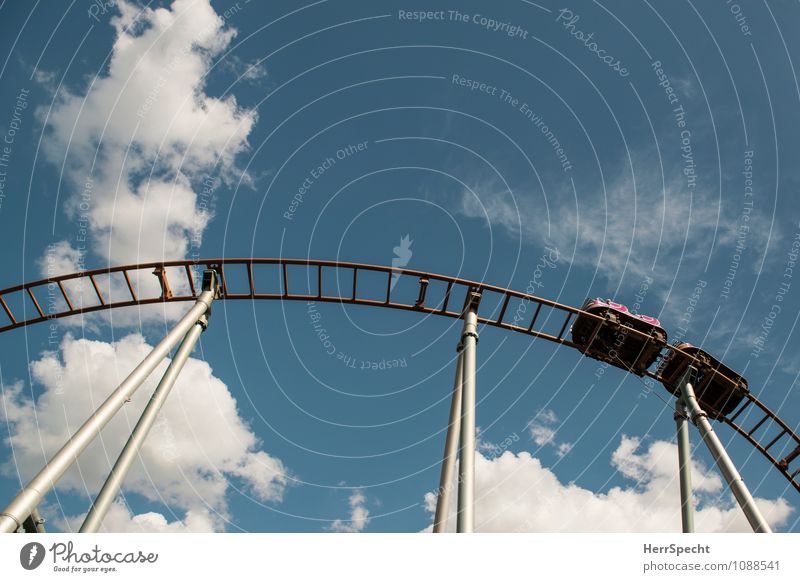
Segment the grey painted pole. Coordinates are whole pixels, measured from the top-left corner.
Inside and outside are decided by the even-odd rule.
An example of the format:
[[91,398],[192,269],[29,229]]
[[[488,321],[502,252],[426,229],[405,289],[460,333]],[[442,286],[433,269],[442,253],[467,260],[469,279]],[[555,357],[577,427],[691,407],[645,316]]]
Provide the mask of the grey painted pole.
[[207,318],[205,313],[187,333],[145,408],[87,516],[78,533],[92,533],[97,532],[106,514],[118,493],[125,478],[147,437],[160,411],[201,334],[207,327]]
[[720,440],[714,432],[705,412],[699,406],[691,383],[687,381],[682,388],[682,396],[689,410],[691,419],[700,432],[704,442],[711,452],[717,465],[731,489],[738,503],[741,507],[754,532],[759,533],[772,533],[771,529],[756,505],[754,500],[743,480],[724,448]]
[[676,422],[677,432],[681,510],[682,533],[694,533],[694,511],[692,501],[691,462],[691,452],[688,421],[685,404],[683,398],[679,398],[676,403],[674,418]]
[[441,533],[445,531],[449,509],[449,504],[452,493],[456,459],[458,454],[462,401],[463,353],[461,344],[459,341],[455,378],[452,395],[447,434],[440,477],[440,482],[433,528],[433,533]]
[[11,533],[15,531],[72,464],[116,413],[176,344],[184,337],[187,332],[210,307],[219,290],[215,275],[210,275],[211,284],[207,287],[204,283],[204,289],[191,309],[153,349],[92,415],[71,437],[36,476],[16,496],[0,515],[0,533]]
[[475,305],[479,296],[474,296],[468,299],[469,304],[464,315],[464,329],[462,337],[463,352],[462,391],[462,402],[460,436],[457,529],[457,533],[471,533],[474,529],[474,487],[475,477],[474,473],[476,441],[476,419],[475,415],[476,399],[476,346],[478,338],[477,329],[477,315]]

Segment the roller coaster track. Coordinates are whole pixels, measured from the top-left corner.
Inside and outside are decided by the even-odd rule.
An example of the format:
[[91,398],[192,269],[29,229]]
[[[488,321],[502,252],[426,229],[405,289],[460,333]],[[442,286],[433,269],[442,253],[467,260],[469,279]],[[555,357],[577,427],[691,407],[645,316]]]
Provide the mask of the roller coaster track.
[[[482,295],[477,322],[576,348],[576,344],[567,338],[569,327],[579,315],[611,323],[596,315],[533,295],[468,280],[419,271],[366,264],[318,260],[275,258],[227,258],[155,262],[105,268],[52,277],[0,290],[0,307],[6,318],[0,325],[0,333],[45,321],[116,308],[196,300],[198,294],[197,273],[204,268],[216,268],[222,279],[222,300],[292,300],[329,302],[390,308],[455,318],[463,316],[463,302],[472,290]],[[795,430],[749,391],[738,407],[727,416],[717,415],[716,419],[730,426],[757,450],[800,492],[800,438]],[[157,278],[156,293],[147,293],[138,283],[143,275]],[[688,358],[692,357],[674,346],[662,342],[662,357],[669,351]],[[624,333],[646,339],[646,333],[625,326]],[[295,284],[290,285],[290,275],[306,287],[298,293]],[[644,374],[662,383],[657,371],[647,370]],[[753,417],[757,419],[752,425],[737,420]],[[271,292],[263,292],[269,283]],[[770,451],[784,451],[776,456]],[[369,286],[363,280],[371,278]]]

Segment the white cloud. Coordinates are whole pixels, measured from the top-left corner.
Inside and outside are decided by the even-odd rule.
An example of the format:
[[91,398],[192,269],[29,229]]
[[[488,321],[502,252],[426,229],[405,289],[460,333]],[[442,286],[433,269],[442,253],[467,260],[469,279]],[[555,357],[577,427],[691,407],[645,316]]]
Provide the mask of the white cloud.
[[571,451],[573,447],[572,443],[563,442],[565,443],[559,443],[556,448],[556,451],[559,458],[563,457]]
[[[84,92],[61,91],[46,121],[46,151],[51,162],[63,164],[68,187],[64,211],[77,224],[87,224],[89,245],[96,257],[111,264],[186,257],[193,237],[199,242],[211,216],[198,205],[198,185],[215,174],[231,180],[237,172],[235,157],[248,149],[248,136],[256,122],[256,112],[240,107],[233,95],[214,97],[205,93],[206,77],[211,71],[213,58],[223,53],[235,35],[206,0],[175,0],[169,8],[145,8],[122,1],[115,4],[121,13],[111,21],[117,33],[108,67],[91,80]],[[61,263],[63,270],[75,269],[75,264]]]
[[[494,179],[478,181],[470,191],[462,191],[456,207],[462,215],[481,220],[489,227],[501,229],[514,239],[522,238],[523,242],[541,244],[548,242],[559,249],[561,256],[570,257],[574,254],[573,264],[595,269],[615,284],[624,274],[641,279],[648,276],[667,282],[674,277],[681,261],[686,269],[703,268],[713,243],[721,253],[721,261],[727,261],[735,244],[742,208],[734,203],[720,209],[720,199],[699,184],[690,197],[681,167],[670,166],[664,159],[666,176],[663,185],[659,158],[643,153],[633,156],[634,177],[626,160],[622,169],[612,174],[605,186],[592,191],[578,191],[576,200],[572,192],[548,192],[549,226],[543,206],[535,201],[533,193],[521,188],[511,192]],[[763,251],[770,232],[768,218],[754,212],[749,217],[748,252],[756,256]],[[773,242],[778,234],[772,229]]]
[[537,424],[533,424],[530,428],[531,436],[537,445],[542,446],[553,442],[555,435],[555,430],[549,427]]
[[675,88],[686,98],[691,99],[698,95],[697,85],[691,76],[685,77],[671,77],[670,80]]
[[[211,533],[219,530],[221,526],[220,520],[211,515],[206,509],[189,509],[184,518],[170,521],[162,514],[155,512],[151,512],[133,515],[122,503],[115,502],[110,508],[103,521],[100,531],[119,533]],[[78,531],[86,515],[85,513],[78,516],[56,520],[57,524],[62,531]]]
[[527,424],[531,437],[535,444],[541,447],[550,446],[554,447],[559,458],[569,453],[573,446],[570,442],[557,442],[555,438],[557,430],[556,426],[559,419],[553,410],[549,409],[540,410]]
[[[476,531],[483,532],[680,532],[680,507],[677,477],[677,446],[663,441],[654,441],[644,450],[639,439],[622,436],[619,446],[612,456],[612,465],[631,482],[627,485],[614,487],[605,493],[598,493],[571,483],[562,483],[555,474],[527,452],[517,454],[507,451],[499,457],[488,459],[479,454],[476,458]],[[695,523],[698,532],[752,532],[740,509],[726,492],[717,473],[693,462],[692,473],[696,504]],[[766,519],[775,527],[785,524],[793,509],[783,498],[773,500],[761,499],[756,500]],[[432,515],[435,511],[436,495],[428,492],[425,497],[425,508]],[[455,510],[453,506],[448,524],[451,532],[455,526]]]
[[268,73],[265,66],[259,62],[251,63],[245,62],[235,55],[229,55],[221,62],[221,66],[229,70],[237,76],[238,80],[254,83],[268,77]]
[[[487,222],[489,226],[502,228],[507,231],[508,235],[514,238],[521,236],[525,238],[539,237],[538,228],[541,216],[536,209],[531,207],[526,197],[511,192],[495,179],[475,182],[469,189],[464,189],[461,194],[459,212],[468,217],[480,219]],[[535,223],[525,222],[538,214],[539,220]]]
[[330,530],[338,532],[344,532],[355,533],[363,531],[369,521],[369,511],[365,506],[366,498],[361,490],[355,490],[348,500],[350,508],[350,516],[349,520],[335,520],[331,525]]
[[[116,36],[108,70],[93,79],[85,95],[63,93],[47,122],[54,139],[47,145],[62,156],[66,147],[81,157],[75,161],[84,169],[90,164],[98,146],[122,155],[130,147],[135,145],[134,158],[125,168],[129,175],[157,163],[157,168],[172,169],[204,170],[219,162],[231,169],[234,156],[247,148],[247,136],[255,120],[255,112],[239,108],[234,97],[216,98],[203,92],[213,58],[226,49],[236,33],[234,29],[226,28],[207,0],[176,0],[170,8],[144,9],[125,2],[117,3],[122,15],[112,20]],[[116,176],[122,168],[122,158],[109,158],[114,167],[105,169],[104,174]]]
[[44,276],[55,276],[59,274],[75,272],[80,270],[81,261],[83,260],[83,254],[80,250],[76,249],[67,241],[58,241],[49,247],[45,255],[38,261],[40,270]]
[[[186,511],[185,524],[197,524],[199,517],[213,511],[220,513],[208,522],[220,529],[220,519],[227,511],[226,497],[232,484],[240,486],[257,500],[264,502],[280,502],[291,479],[283,462],[260,449],[260,441],[240,416],[235,398],[206,362],[189,358],[149,437],[126,479],[123,491],[136,493],[151,501],[162,501],[172,508]],[[6,442],[13,447],[15,466],[10,460],[3,468],[6,473],[20,472],[26,481],[45,463],[115,387],[151,349],[139,334],[131,334],[114,343],[76,339],[66,335],[58,353],[47,352],[31,364],[32,378],[44,390],[33,400],[18,382],[5,391],[0,415],[10,423],[10,435]],[[59,490],[93,494],[98,491],[168,363],[164,361],[103,431],[101,437],[88,447],[77,464],[66,473],[58,485]]]

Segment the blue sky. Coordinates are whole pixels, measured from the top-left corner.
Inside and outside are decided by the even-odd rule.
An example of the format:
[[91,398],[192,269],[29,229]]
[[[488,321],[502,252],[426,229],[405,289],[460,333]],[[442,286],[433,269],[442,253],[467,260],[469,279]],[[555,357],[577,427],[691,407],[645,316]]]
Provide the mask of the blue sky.
[[[660,318],[668,331],[704,347],[744,374],[760,399],[796,428],[798,404],[798,291],[790,275],[800,223],[796,158],[800,92],[794,68],[800,50],[787,25],[799,16],[794,3],[569,3],[509,1],[494,3],[223,3],[188,0],[150,5],[77,2],[60,8],[21,2],[1,3],[0,127],[6,137],[0,216],[5,287],[52,273],[165,258],[228,256],[303,257],[405,266],[525,290],[575,306],[589,296],[611,297]],[[451,389],[459,322],[354,306],[233,302],[214,306],[212,322],[130,480],[107,522],[110,530],[318,531],[421,531],[430,525]],[[478,351],[478,531],[679,531],[670,394],[569,350],[492,329],[481,329]],[[4,405],[0,495],[8,499],[66,437],[184,309],[150,308],[0,334]],[[147,385],[42,507],[52,529],[75,528],[147,397]],[[797,492],[753,450],[724,426],[715,427],[777,530],[798,531]],[[699,530],[746,530],[746,525],[694,433]],[[328,354],[314,327],[322,325],[342,359]],[[782,288],[781,313],[771,316]]]

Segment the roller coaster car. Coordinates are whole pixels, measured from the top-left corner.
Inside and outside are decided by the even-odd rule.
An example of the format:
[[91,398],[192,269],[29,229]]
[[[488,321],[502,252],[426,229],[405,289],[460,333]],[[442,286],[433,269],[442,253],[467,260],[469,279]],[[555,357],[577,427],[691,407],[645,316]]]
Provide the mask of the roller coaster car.
[[697,375],[693,379],[693,386],[699,405],[710,417],[718,419],[731,413],[735,410],[748,391],[748,384],[746,379],[703,350],[687,342],[675,344],[677,348],[689,354],[688,356],[672,350],[664,357],[657,371],[665,387],[674,394],[678,395],[681,391],[678,383],[688,366],[694,366],[697,370]]
[[[649,367],[654,363],[667,340],[667,333],[661,326],[658,319],[644,315],[632,314],[625,305],[608,300],[590,298],[586,300],[581,309],[585,312],[603,317],[601,322],[580,313],[573,325],[571,332],[573,341],[584,354],[642,376]],[[650,337],[643,337],[626,331],[632,329],[646,334]]]

